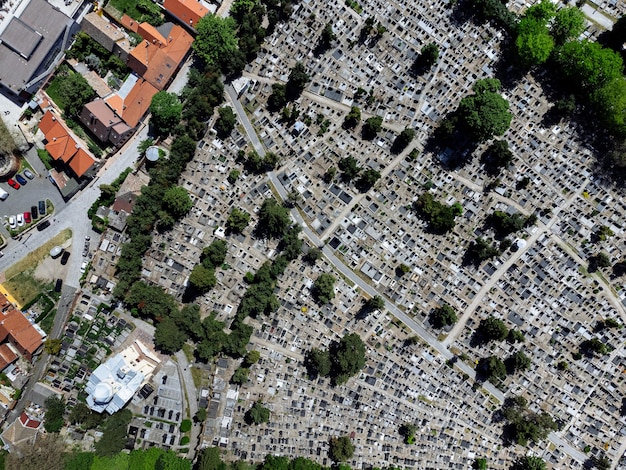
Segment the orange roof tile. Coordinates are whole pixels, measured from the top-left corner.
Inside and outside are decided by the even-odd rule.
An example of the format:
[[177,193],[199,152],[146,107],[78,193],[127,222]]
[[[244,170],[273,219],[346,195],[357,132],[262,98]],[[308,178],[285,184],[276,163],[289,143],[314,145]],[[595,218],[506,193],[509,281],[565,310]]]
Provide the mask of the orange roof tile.
[[0,370],[2,370],[7,366],[17,360],[17,356],[8,344],[4,344],[0,345]]
[[138,34],[143,38],[149,42],[153,44],[160,44],[164,45],[166,42],[166,38],[153,26],[146,22],[144,22],[139,25],[138,30]]
[[158,91],[155,87],[145,80],[138,80],[128,94],[124,100],[117,94],[111,96],[106,99],[107,104],[123,119],[126,124],[132,128],[136,127],[139,122],[149,109],[152,98]]
[[123,15],[120,21],[121,25],[130,30],[136,33],[138,30],[138,22],[126,14],[123,14]]
[[42,118],[39,124],[39,127],[46,136],[50,132],[51,128],[57,124],[57,119],[51,111],[47,111]]
[[73,139],[70,138],[68,134],[64,136],[52,137],[44,147],[54,159],[66,162],[76,153],[76,144]]
[[195,0],[165,0],[163,5],[165,9],[184,23],[195,27],[200,18],[205,16],[210,11],[200,3]]
[[24,350],[32,354],[42,345],[42,336],[33,326],[20,311],[14,309],[0,315],[0,329],[2,332],[1,336],[11,336],[18,345]]
[[76,153],[73,157],[69,162],[70,167],[79,178],[81,177],[94,165],[95,161],[86,151],[81,148],[79,148]]

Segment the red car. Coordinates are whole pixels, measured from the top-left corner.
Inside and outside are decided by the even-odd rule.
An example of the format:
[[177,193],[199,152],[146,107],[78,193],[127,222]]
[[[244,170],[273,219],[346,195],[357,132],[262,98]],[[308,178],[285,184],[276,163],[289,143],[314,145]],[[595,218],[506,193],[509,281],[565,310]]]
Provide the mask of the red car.
[[8,180],[8,184],[13,188],[16,189],[16,190],[20,188],[20,184],[16,182],[16,181],[11,178]]
[[30,224],[32,221],[31,217],[31,213],[29,212],[24,212],[24,220],[26,224]]

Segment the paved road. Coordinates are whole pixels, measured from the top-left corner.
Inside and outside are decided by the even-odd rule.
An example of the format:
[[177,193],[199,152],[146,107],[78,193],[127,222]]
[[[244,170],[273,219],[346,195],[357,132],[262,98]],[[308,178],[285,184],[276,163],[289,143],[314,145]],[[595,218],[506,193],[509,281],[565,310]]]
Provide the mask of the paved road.
[[192,460],[195,456],[195,449],[198,444],[198,439],[202,429],[201,425],[195,423],[194,418],[198,410],[198,393],[194,383],[190,365],[183,351],[178,351],[175,355],[178,367],[180,379],[185,391],[189,412],[189,417],[194,423],[190,432],[190,444],[187,456]]
[[[297,209],[291,209],[291,216],[302,228],[303,234],[316,246],[322,249],[324,254],[335,269],[370,296],[381,296],[385,302],[385,308],[409,328],[423,341],[446,360],[451,360],[456,356],[434,336],[402,311],[395,304],[384,297],[373,287],[356,274],[339,259],[335,256],[333,250],[318,237],[303,220]],[[231,86],[227,86],[226,91],[252,144],[261,157],[265,154],[265,150],[261,144],[255,131]],[[571,457],[582,462],[588,459],[586,455],[570,445],[555,433],[551,433],[548,437],[550,441]],[[268,173],[269,180],[273,184],[281,199],[286,200],[287,192],[274,171]],[[500,402],[504,401],[505,396],[503,392],[488,382],[483,382],[482,387]],[[476,373],[474,369],[462,361],[458,360],[454,366],[467,375],[473,380],[476,380]],[[553,223],[549,223],[546,229],[550,228]],[[579,189],[581,193],[585,187]]]

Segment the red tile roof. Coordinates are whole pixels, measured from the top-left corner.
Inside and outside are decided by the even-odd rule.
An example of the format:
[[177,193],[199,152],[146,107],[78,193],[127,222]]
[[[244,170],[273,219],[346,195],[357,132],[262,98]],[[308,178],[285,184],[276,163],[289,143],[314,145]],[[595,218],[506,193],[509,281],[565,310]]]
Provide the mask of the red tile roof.
[[195,27],[200,18],[205,16],[210,11],[200,3],[195,0],[165,0],[163,5],[166,10],[182,22],[193,27]]
[[24,427],[36,429],[41,425],[41,422],[37,420],[31,418],[24,412],[23,411],[19,418],[20,421]]
[[138,123],[148,110],[150,106],[152,98],[158,91],[155,87],[145,80],[138,80],[124,100],[117,94],[112,95],[106,99],[107,104],[114,110],[116,114],[122,118],[126,124],[132,128],[136,127]]
[[81,148],[80,147],[70,161],[69,164],[70,167],[79,178],[83,176],[95,163],[95,161],[86,151]]
[[13,350],[10,345],[5,343],[5,344],[0,345],[0,370],[4,370],[7,366],[17,360],[17,356]]
[[10,304],[4,295],[0,293],[0,304],[3,307],[0,313],[0,342],[8,338],[13,340],[16,346],[31,357],[39,348],[42,344],[42,336],[34,327],[22,313]]

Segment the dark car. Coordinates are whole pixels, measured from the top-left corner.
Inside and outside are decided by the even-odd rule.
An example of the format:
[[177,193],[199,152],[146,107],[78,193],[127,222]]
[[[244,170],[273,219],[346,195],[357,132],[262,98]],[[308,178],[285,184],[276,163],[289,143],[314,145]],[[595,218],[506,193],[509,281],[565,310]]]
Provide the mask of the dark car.
[[45,201],[39,201],[38,204],[39,212],[42,216],[46,214],[46,205]]
[[55,289],[54,287],[55,292],[60,292],[63,283],[62,279],[57,279],[55,285]]
[[16,174],[15,177],[16,181],[22,185],[26,185],[27,184],[27,180],[20,174]]
[[39,214],[38,215],[38,210],[37,206],[31,206],[31,210],[30,208],[32,218],[35,219],[37,219]]
[[50,222],[47,220],[45,220],[43,221],[37,225],[37,229],[38,231],[42,231],[48,227],[50,226]]
[[16,182],[16,181],[11,178],[8,180],[8,184],[13,188],[16,189],[16,190],[20,188],[20,184]]
[[61,265],[66,265],[70,255],[70,252],[65,250],[62,256],[60,261],[61,263]]

